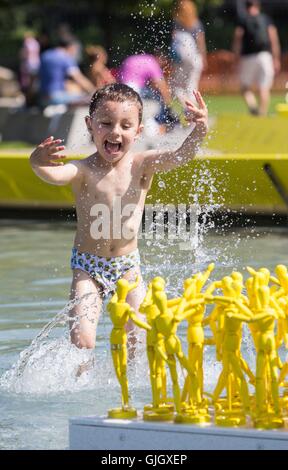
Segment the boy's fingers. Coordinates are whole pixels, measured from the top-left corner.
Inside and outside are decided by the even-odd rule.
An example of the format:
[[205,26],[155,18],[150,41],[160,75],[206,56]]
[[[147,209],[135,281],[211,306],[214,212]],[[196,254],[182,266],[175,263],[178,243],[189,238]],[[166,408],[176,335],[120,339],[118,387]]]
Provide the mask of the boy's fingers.
[[197,110],[195,111],[193,110],[192,112],[192,110],[188,112],[186,118],[191,119],[200,119],[204,117],[204,116],[202,112],[202,111]]
[[55,139],[57,140],[48,141],[46,142],[45,147],[49,147],[57,145],[64,142],[63,141],[62,139]]
[[190,101],[185,101],[186,106],[194,110],[198,110],[198,108]]
[[50,146],[48,151],[48,155],[52,155],[56,152],[61,151],[65,149],[65,146],[60,146],[52,145],[54,146]]
[[206,108],[206,103],[204,101],[200,92],[195,90],[194,93],[194,95],[196,99],[198,104],[202,109]]
[[45,140],[40,143],[39,147],[42,146],[43,146],[53,141],[54,137],[53,136],[49,136],[49,137],[45,139]]

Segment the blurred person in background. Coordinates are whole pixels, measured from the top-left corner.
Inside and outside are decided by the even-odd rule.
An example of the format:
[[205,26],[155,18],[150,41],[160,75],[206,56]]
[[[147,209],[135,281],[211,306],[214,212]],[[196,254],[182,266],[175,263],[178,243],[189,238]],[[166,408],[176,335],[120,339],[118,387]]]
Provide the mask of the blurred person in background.
[[[82,104],[89,102],[91,94],[95,91],[95,86],[84,76],[75,60],[75,51],[77,47],[73,39],[64,39],[60,39],[57,47],[47,50],[41,55],[40,74],[40,82],[41,102],[42,106],[54,105],[65,104],[63,105]],[[66,82],[68,78],[76,85],[75,90],[71,88],[66,88]]]
[[[233,51],[236,56],[237,64],[239,61],[239,71],[241,90],[245,101],[251,114],[256,115],[266,115],[269,108],[271,92],[275,74],[280,71],[280,45],[277,30],[272,21],[271,18],[261,12],[261,4],[259,0],[244,0],[238,1],[238,24],[234,32]],[[258,96],[258,100],[254,90],[254,88]]]
[[73,33],[69,24],[65,23],[60,23],[57,28],[56,32],[56,36],[60,39],[65,41],[69,41],[74,43],[74,53],[73,57],[76,62],[78,65],[82,63],[83,55],[83,47],[81,42],[77,36]]
[[160,125],[160,132],[165,132],[173,127],[177,120],[171,109],[173,102],[168,84],[164,77],[163,72],[156,57],[151,54],[142,53],[127,57],[121,64],[118,75],[118,80],[134,89],[143,99],[151,99],[151,98],[160,102],[160,111],[155,117],[156,122]]
[[202,72],[207,66],[207,56],[205,34],[203,25],[198,17],[197,9],[193,1],[189,0],[178,0],[173,13],[173,25],[171,51],[173,64],[173,68],[171,84],[173,92],[185,107],[185,102],[193,97],[193,90],[198,90]]
[[26,105],[29,106],[35,104],[37,95],[38,87],[37,79],[40,65],[40,45],[33,32],[31,31],[25,31],[24,38],[22,46],[20,50],[20,81],[21,89],[25,97]]
[[88,76],[91,81],[94,85],[96,90],[104,86],[115,82],[116,81],[114,77],[110,71],[107,66],[108,58],[107,51],[100,45],[95,46],[91,45],[87,46],[85,50],[89,60],[89,69]]

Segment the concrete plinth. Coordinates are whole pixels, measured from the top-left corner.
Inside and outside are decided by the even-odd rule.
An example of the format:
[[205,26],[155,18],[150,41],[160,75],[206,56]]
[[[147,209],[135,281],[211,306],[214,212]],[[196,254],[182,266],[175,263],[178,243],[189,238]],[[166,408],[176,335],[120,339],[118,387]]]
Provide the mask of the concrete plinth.
[[79,417],[70,419],[69,435],[70,450],[188,450],[288,450],[288,429],[268,431],[261,430],[240,428],[224,428],[212,426],[205,427],[168,423],[143,422],[142,420],[116,420],[98,417]]

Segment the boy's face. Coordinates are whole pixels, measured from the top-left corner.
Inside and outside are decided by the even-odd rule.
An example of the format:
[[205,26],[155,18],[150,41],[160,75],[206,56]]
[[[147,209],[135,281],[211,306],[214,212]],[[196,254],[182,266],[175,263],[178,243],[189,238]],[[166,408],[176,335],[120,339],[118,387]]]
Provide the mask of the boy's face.
[[86,124],[101,157],[110,163],[115,163],[121,159],[127,152],[138,136],[141,132],[143,127],[139,122],[139,109],[136,103],[128,100],[123,102],[106,101],[99,105],[95,111],[93,118],[89,117],[86,118]]

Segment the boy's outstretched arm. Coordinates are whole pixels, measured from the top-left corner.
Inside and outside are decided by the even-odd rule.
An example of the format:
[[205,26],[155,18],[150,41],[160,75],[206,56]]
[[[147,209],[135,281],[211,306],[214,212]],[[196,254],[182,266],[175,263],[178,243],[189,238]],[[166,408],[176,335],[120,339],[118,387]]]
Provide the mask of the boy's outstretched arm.
[[208,111],[205,103],[199,91],[194,91],[194,95],[197,103],[197,106],[190,101],[186,101],[187,111],[188,111],[187,120],[192,123],[195,123],[195,127],[179,148],[174,151],[169,151],[153,150],[145,152],[144,157],[143,166],[147,173],[163,172],[168,171],[178,166],[184,165],[194,158],[208,130]]
[[80,171],[77,162],[70,162],[66,164],[63,163],[64,155],[59,155],[59,153],[66,148],[62,144],[61,146],[62,140],[58,139],[54,140],[52,136],[42,142],[32,153],[30,157],[30,163],[35,174],[45,182],[56,185],[64,185],[68,184],[78,177],[79,177]]

